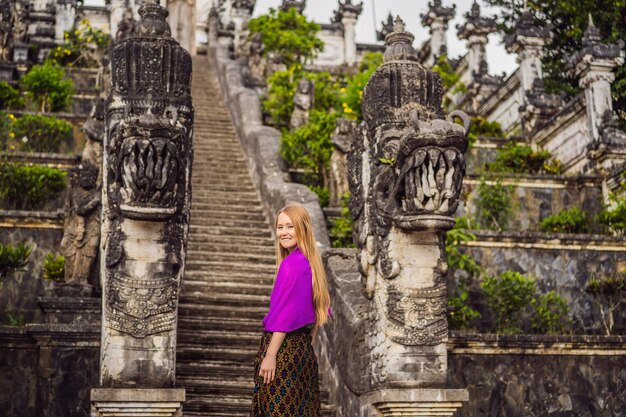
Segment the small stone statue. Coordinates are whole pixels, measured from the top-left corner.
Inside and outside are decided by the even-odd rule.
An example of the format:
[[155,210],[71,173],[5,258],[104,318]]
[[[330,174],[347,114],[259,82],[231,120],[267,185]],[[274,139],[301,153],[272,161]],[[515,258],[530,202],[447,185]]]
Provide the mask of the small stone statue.
[[337,120],[337,125],[332,137],[333,151],[330,162],[331,179],[330,186],[330,206],[335,207],[339,206],[341,197],[349,192],[347,165],[347,156],[355,136],[355,126],[353,121],[345,118],[341,118]]
[[60,247],[61,251],[65,258],[65,283],[70,284],[87,286],[97,258],[100,238],[100,216],[101,194],[97,184],[99,169],[89,161],[85,161],[70,172],[70,188],[68,200],[66,204],[66,214],[64,228],[64,234]]
[[0,62],[6,62],[10,60],[10,52],[12,40],[11,40],[14,23],[15,12],[11,1],[3,1],[0,4]]
[[265,73],[267,62],[264,56],[264,46],[261,40],[261,36],[259,33],[255,33],[252,37],[249,44],[248,59],[248,84],[264,84]]
[[116,40],[118,41],[126,38],[132,33],[135,22],[131,8],[127,7],[124,13],[123,17],[118,26],[118,29],[116,35]]
[[305,78],[303,78],[298,81],[297,89],[294,98],[294,108],[290,122],[290,126],[292,129],[296,129],[301,126],[305,125],[309,120],[309,111],[313,108],[314,98],[314,86],[312,82]]

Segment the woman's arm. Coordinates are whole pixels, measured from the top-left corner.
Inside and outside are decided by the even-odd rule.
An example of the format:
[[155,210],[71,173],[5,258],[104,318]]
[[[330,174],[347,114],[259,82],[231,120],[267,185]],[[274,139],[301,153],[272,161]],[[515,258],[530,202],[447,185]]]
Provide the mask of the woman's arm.
[[269,384],[275,377],[276,361],[276,357],[279,349],[286,336],[286,332],[273,332],[270,343],[267,349],[265,358],[263,359],[260,370],[259,375],[264,378],[264,384]]

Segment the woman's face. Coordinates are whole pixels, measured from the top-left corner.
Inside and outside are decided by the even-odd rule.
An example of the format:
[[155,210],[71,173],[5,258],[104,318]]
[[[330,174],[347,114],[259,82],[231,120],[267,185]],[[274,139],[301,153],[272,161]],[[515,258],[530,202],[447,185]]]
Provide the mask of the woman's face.
[[276,232],[276,235],[282,247],[286,249],[290,252],[297,246],[297,240],[295,230],[293,223],[291,219],[288,215],[283,212],[281,212],[278,217]]

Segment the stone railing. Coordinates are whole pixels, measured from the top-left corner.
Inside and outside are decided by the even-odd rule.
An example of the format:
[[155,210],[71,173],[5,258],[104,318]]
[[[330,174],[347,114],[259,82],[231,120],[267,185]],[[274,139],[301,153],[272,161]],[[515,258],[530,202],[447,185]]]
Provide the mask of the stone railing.
[[244,86],[243,66],[240,62],[231,60],[226,47],[209,47],[209,55],[214,69],[216,69],[223,95],[231,114],[238,136],[247,159],[253,182],[259,191],[265,209],[273,225],[275,213],[289,203],[299,203],[306,207],[313,221],[315,235],[318,245],[323,248],[329,247],[330,243],[323,213],[316,195],[304,185],[289,182],[289,177],[285,163],[279,155],[280,139],[281,135],[279,131],[262,123],[261,104],[257,92]]

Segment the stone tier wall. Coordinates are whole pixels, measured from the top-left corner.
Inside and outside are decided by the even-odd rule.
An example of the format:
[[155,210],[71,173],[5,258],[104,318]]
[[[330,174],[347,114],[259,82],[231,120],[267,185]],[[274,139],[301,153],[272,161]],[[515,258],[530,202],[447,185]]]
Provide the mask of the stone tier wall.
[[240,61],[231,61],[226,45],[221,45],[216,48],[209,48],[209,58],[214,69],[217,73],[225,102],[229,110],[250,169],[252,179],[259,192],[269,219],[273,225],[276,212],[288,203],[297,202],[306,207],[313,221],[315,237],[320,248],[329,247],[330,243],[323,213],[316,195],[304,185],[289,182],[289,175],[285,163],[279,155],[280,131],[262,124],[261,104],[258,93],[254,90],[244,86],[243,79],[244,64]]
[[[543,293],[554,290],[568,301],[575,333],[603,333],[599,309],[592,298],[585,290],[588,280],[595,274],[608,274],[623,270],[626,266],[626,238],[595,235],[552,234],[521,232],[501,233],[486,231],[470,231],[476,235],[477,240],[465,243],[464,250],[469,252],[477,262],[485,268],[487,274],[496,274],[508,270],[529,274],[536,278],[539,292]],[[616,312],[615,333],[626,333],[626,308]],[[454,287],[464,275],[464,271],[452,271],[450,284]],[[490,326],[490,318],[484,314],[482,326]],[[485,306],[479,303],[475,308],[484,313]],[[478,291],[478,283],[474,283],[470,290]]]
[[[469,388],[471,401],[462,408],[460,416],[551,416],[558,417],[624,416],[625,400],[622,394],[626,384],[626,336],[570,336],[469,334],[452,332],[448,344],[448,381],[451,388]],[[373,378],[364,366],[370,354],[362,343],[369,302],[361,293],[360,275],[356,269],[355,251],[350,249],[328,250],[324,257],[330,288],[334,320],[320,331],[320,340],[317,349],[321,372],[330,391],[332,402],[339,405],[339,417],[371,416],[362,413],[359,398],[365,393],[358,390],[364,387],[347,386],[347,381]]]
[[28,264],[23,271],[13,273],[6,279],[0,291],[0,315],[3,320],[7,313],[22,314],[26,323],[43,322],[43,315],[38,306],[37,299],[49,293],[53,290],[55,283],[43,280],[43,273],[44,259],[49,252],[59,253],[59,247],[63,234],[63,211],[40,212],[18,211],[0,211],[0,243],[15,245],[20,242],[33,246]]
[[19,329],[0,325],[0,402],[3,417],[90,417],[89,389],[98,384],[100,331],[99,325],[85,326],[78,326],[54,324],[38,324]]
[[[511,186],[511,196],[512,214],[509,219],[508,230],[537,230],[542,219],[548,216],[573,207],[578,207],[589,214],[591,232],[600,233],[604,230],[594,219],[602,207],[602,181],[600,177],[587,176],[574,178],[565,176],[547,175],[527,175],[518,174],[502,176],[501,185]],[[477,193],[475,192],[480,183],[480,176],[476,174],[467,174],[463,182],[462,196],[466,196],[456,213],[458,216],[468,214],[475,219]],[[488,177],[487,184],[496,183],[494,178]]]

